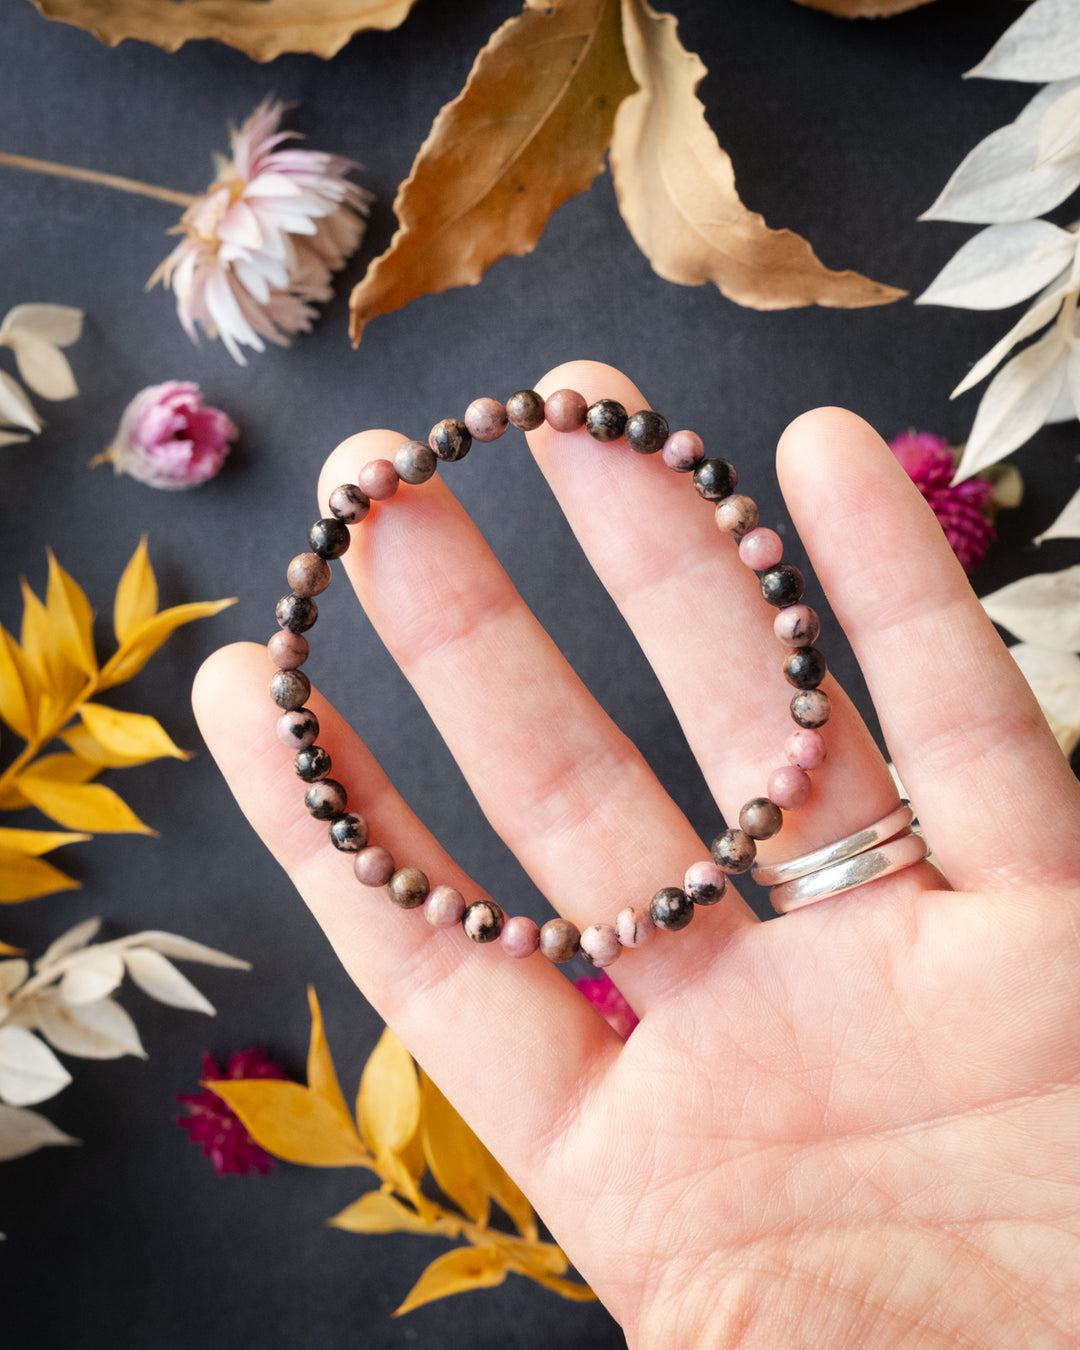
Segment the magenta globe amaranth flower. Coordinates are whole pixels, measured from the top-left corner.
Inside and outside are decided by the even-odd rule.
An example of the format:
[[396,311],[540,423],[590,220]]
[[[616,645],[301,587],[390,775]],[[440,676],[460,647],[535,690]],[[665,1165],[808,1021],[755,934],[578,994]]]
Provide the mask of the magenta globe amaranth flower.
[[997,532],[985,511],[994,496],[994,485],[978,477],[953,485],[952,480],[956,470],[956,456],[943,437],[932,434],[909,431],[890,441],[890,448],[929,504],[945,533],[949,543],[965,570],[971,572],[982,560]]
[[108,448],[91,462],[91,467],[107,462],[112,464],[115,472],[129,475],[153,487],[174,490],[192,488],[215,476],[220,470],[239,431],[221,410],[205,406],[199,386],[192,382],[168,381],[143,390],[130,401],[122,416],[116,436]]
[[204,1156],[210,1159],[218,1175],[242,1175],[253,1172],[263,1175],[275,1165],[272,1156],[254,1141],[232,1108],[207,1085],[215,1080],[266,1078],[286,1081],[287,1074],[261,1050],[255,1048],[232,1053],[224,1073],[210,1053],[204,1055],[201,1075],[204,1086],[199,1093],[176,1093],[176,1099],[188,1108],[189,1116],[175,1118],[175,1123],[187,1131],[192,1142],[201,1147]]

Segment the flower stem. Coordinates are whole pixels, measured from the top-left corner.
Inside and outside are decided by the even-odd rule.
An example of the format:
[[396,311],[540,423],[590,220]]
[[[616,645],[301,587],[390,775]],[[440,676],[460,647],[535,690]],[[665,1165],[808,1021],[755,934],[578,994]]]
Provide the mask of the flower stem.
[[78,181],[91,183],[185,207],[192,205],[198,199],[195,195],[145,183],[125,177],[24,156],[0,152],[0,165],[16,169]]

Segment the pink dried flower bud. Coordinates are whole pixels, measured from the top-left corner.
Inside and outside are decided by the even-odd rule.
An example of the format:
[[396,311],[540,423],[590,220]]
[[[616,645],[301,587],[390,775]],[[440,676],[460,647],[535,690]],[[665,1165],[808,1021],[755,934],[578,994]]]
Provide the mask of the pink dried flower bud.
[[949,543],[965,570],[970,572],[982,561],[996,532],[986,512],[994,493],[994,485],[977,477],[952,485],[957,459],[944,438],[933,434],[910,431],[897,437],[890,444],[890,448],[929,504],[945,533]]
[[199,485],[217,474],[240,432],[222,411],[205,406],[199,386],[192,382],[167,381],[138,392],[125,409],[116,436],[108,448],[91,462],[91,467],[109,461],[117,473],[125,473],[153,487],[171,490],[187,489]]
[[[211,1088],[204,1086],[199,1093],[176,1093],[176,1099],[188,1108],[189,1116],[174,1118],[176,1124],[187,1131],[191,1140],[201,1148],[204,1156],[211,1160],[218,1175],[257,1173],[263,1175],[274,1166],[274,1158],[253,1140],[235,1112]],[[232,1053],[224,1073],[210,1053],[204,1055],[201,1078],[204,1084],[217,1080],[265,1078],[286,1081],[286,1073],[259,1048]]]

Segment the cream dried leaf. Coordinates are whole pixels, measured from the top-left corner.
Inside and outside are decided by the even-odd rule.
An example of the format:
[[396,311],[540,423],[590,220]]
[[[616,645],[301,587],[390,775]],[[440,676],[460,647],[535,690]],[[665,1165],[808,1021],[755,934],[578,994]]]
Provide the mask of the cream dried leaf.
[[35,970],[39,971],[87,945],[99,931],[102,922],[100,918],[91,918],[80,922],[54,940],[39,959],[35,963]]
[[1061,513],[1046,531],[1036,537],[1034,542],[1041,543],[1046,540],[1057,538],[1080,538],[1080,491],[1077,491]]
[[1040,83],[1059,80],[1080,74],[1080,30],[1076,0],[1037,0],[1006,31],[983,60],[967,74],[972,77]]
[[1,1026],[0,1031],[0,1099],[14,1106],[32,1105],[56,1095],[71,1081],[71,1076],[46,1044],[26,1028],[15,1026]]
[[160,953],[148,948],[130,948],[123,951],[123,960],[133,981],[149,996],[167,1005],[214,1015],[215,1011],[212,1005],[194,985]]
[[60,1130],[41,1114],[25,1108],[0,1104],[0,1161],[7,1161],[30,1154],[43,1147],[79,1144],[78,1140]]
[[16,433],[0,429],[0,448],[8,445],[27,442],[30,439],[28,434],[22,433]]
[[993,621],[1007,629],[1024,642],[1059,652],[1074,653],[1080,650],[1080,564],[1056,572],[1037,574],[1020,579],[983,598],[981,603]]
[[29,1000],[36,1027],[55,1048],[66,1054],[93,1059],[112,1059],[126,1055],[147,1058],[136,1027],[129,1014],[110,997],[73,1007],[67,1005],[50,989]]
[[955,398],[976,385],[992,371],[1019,342],[1040,330],[1055,317],[1069,289],[1069,283],[1052,286],[1036,300],[1009,331],[976,363],[968,374],[953,391],[950,397]]
[[6,999],[26,980],[30,969],[29,964],[26,960],[19,958],[8,960],[0,961],[0,1000]]
[[23,336],[58,347],[71,346],[81,335],[84,313],[80,309],[48,303],[27,303],[15,306],[8,312],[0,326],[0,344],[13,346]]
[[1080,88],[1074,88],[1057,99],[1041,118],[1039,133],[1037,164],[1052,161],[1064,161],[1080,154]]
[[59,996],[63,1002],[74,1006],[94,1002],[111,994],[122,982],[124,974],[124,961],[113,946],[87,947],[68,958],[67,968],[59,984]]
[[162,931],[147,930],[122,941],[122,946],[147,948],[166,957],[193,961],[224,968],[251,970],[250,963],[195,941]]
[[1077,251],[1077,235],[1043,220],[1026,221],[988,226],[964,244],[915,303],[983,310],[1006,308],[1016,304],[1051,284],[1069,270]]
[[35,434],[40,432],[44,424],[35,411],[26,394],[16,380],[5,372],[0,370],[0,423],[24,428]]
[[1069,756],[1080,742],[1080,658],[1072,653],[1053,650],[1029,643],[1019,643],[1008,649],[1031,687],[1053,733],[1065,755]]

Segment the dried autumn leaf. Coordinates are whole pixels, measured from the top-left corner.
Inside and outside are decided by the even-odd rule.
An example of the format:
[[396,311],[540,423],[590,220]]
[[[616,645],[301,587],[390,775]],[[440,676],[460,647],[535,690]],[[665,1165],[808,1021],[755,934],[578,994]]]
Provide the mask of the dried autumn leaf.
[[21,853],[0,849],[0,904],[16,903],[58,891],[75,889],[79,888],[79,883],[49,863],[40,858]]
[[1080,743],[1080,659],[1073,653],[1050,650],[1044,647],[1022,642],[1008,649],[1034,692],[1050,728],[1067,758]]
[[78,1005],[69,1005],[50,991],[31,1000],[36,1028],[62,1053],[93,1059],[112,1059],[127,1055],[147,1059],[136,1027],[129,1014],[118,1004],[108,997]]
[[1006,31],[983,60],[969,72],[967,76],[1043,83],[1066,78],[1080,70],[1080,31],[1076,27],[1074,0],[1042,0],[1031,5]]
[[0,625],[0,716],[23,739],[29,741],[35,733],[41,689],[40,680],[16,641]]
[[27,1029],[15,1026],[1,1026],[0,1031],[0,1099],[13,1106],[33,1105],[53,1096],[71,1081],[71,1076],[48,1047]]
[[192,753],[180,750],[153,716],[123,711],[88,701],[80,706],[80,713],[84,726],[96,742],[112,755],[130,763],[144,762],[162,757],[170,757],[188,761]]
[[873,18],[886,17],[913,9],[930,2],[930,0],[796,0],[796,3],[840,17],[851,18]]
[[457,1232],[456,1226],[444,1220],[427,1221],[385,1190],[376,1190],[365,1194],[328,1221],[329,1225],[352,1232],[371,1235],[395,1232],[434,1233],[455,1236]]
[[387,1026],[368,1059],[361,1077],[356,1113],[361,1135],[377,1157],[401,1152],[415,1134],[420,1114],[420,1089],[415,1066],[408,1052],[393,1032]]
[[38,713],[39,723],[44,723],[61,713],[86,685],[86,676],[67,655],[64,630],[54,620],[23,576],[20,581],[23,602],[23,613],[20,631],[20,643],[22,650],[38,677],[41,689]]
[[82,330],[83,311],[74,308],[52,304],[31,303],[18,305],[9,311],[0,325],[0,344],[14,349],[20,375],[29,387],[43,397],[53,400],[63,400],[75,396],[78,391],[70,366],[59,348],[77,342]]
[[496,1287],[504,1281],[508,1268],[505,1257],[494,1247],[465,1247],[451,1250],[430,1263],[405,1299],[392,1315],[400,1316],[434,1300],[470,1290]]
[[0,1104],[0,1161],[6,1161],[27,1155],[42,1147],[78,1144],[80,1141],[62,1132],[42,1115],[28,1109]]
[[617,105],[633,89],[620,36],[618,0],[565,0],[557,5],[528,0],[521,14],[503,24],[479,53],[462,92],[439,112],[393,205],[399,225],[387,251],[375,260],[352,293],[350,336],[356,345],[368,320],[401,307],[419,296],[478,282],[486,268],[501,257],[531,252],[555,208],[588,186],[601,169]]
[[1080,538],[1080,490],[1078,490],[1048,529],[1034,539],[1034,543],[1040,543],[1051,538]]
[[236,603],[235,597],[211,602],[193,602],[166,609],[135,625],[127,634],[118,650],[102,669],[98,686],[99,690],[127,681],[137,674],[177,627],[203,617],[209,617]]
[[25,773],[19,779],[20,790],[30,803],[66,828],[100,833],[131,832],[157,836],[157,832],[144,824],[112,789],[100,784],[63,782]]
[[277,1080],[253,1079],[249,1080],[217,1080],[207,1085],[235,1111],[254,1140],[267,1151],[284,1160],[311,1166],[371,1166],[371,1157],[352,1127],[325,1098],[296,1083]]
[[123,960],[133,981],[149,996],[166,1005],[204,1013],[211,1016],[215,1014],[213,1006],[200,990],[160,952],[143,948],[125,949]]
[[482,1226],[488,1225],[489,1197],[480,1179],[483,1161],[480,1141],[429,1077],[421,1072],[421,1132],[425,1156],[437,1184],[465,1215]]
[[345,1120],[352,1127],[351,1115],[340,1086],[327,1041],[321,1010],[314,988],[308,985],[308,998],[311,1017],[311,1029],[307,1062],[307,1076],[309,1089],[326,1100]]
[[91,678],[98,672],[93,639],[93,611],[83,590],[57,561],[50,548],[48,552],[49,570],[46,597],[46,611],[57,632],[59,648],[68,661]]
[[113,946],[103,945],[84,948],[67,968],[58,986],[58,995],[63,1002],[72,1006],[77,1006],[92,1003],[111,994],[122,983],[124,976],[124,960]]
[[89,840],[92,836],[86,833],[66,832],[0,827],[0,851],[18,853],[28,856],[39,856],[54,849],[65,845]]
[[685,285],[716,284],[725,297],[759,310],[815,305],[850,307],[886,304],[906,293],[872,281],[852,271],[835,272],[823,267],[807,241],[789,230],[771,230],[760,215],[747,210],[737,194],[732,165],[706,121],[704,109],[694,92],[707,70],[698,57],[682,48],[674,15],[657,13],[643,0],[622,0],[623,34],[631,71],[640,88],[618,108],[610,157],[619,206],[630,232],[660,277]]
[[146,41],[172,52],[191,39],[213,39],[243,51],[258,62],[269,61],[286,52],[311,53],[329,59],[359,31],[394,29],[403,22],[416,0],[263,0],[255,5],[248,0],[192,0],[171,4],[153,0],[32,0],[45,17],[66,22],[88,31],[110,47],[130,37]]
[[146,537],[144,533],[117,586],[114,605],[114,630],[118,643],[123,644],[133,630],[156,613],[158,605],[158,592],[155,575],[149,560]]
[[1073,653],[1080,651],[1080,564],[1056,572],[1031,575],[1009,584],[982,599],[982,604],[994,622],[1007,629],[1024,642],[1059,652]]
[[35,434],[41,431],[44,424],[35,411],[32,405],[19,384],[4,371],[0,371],[0,423],[24,428]]

